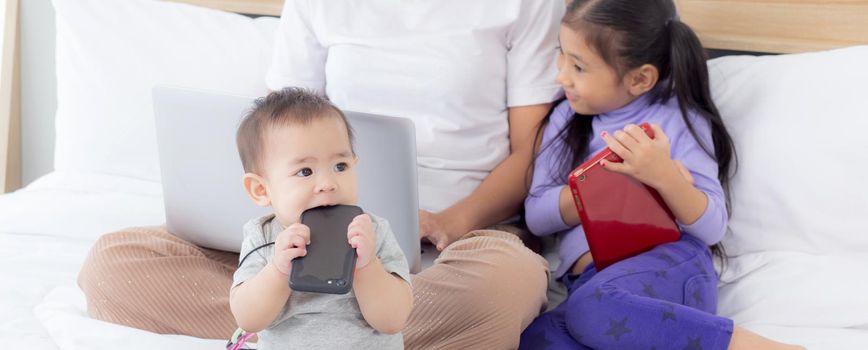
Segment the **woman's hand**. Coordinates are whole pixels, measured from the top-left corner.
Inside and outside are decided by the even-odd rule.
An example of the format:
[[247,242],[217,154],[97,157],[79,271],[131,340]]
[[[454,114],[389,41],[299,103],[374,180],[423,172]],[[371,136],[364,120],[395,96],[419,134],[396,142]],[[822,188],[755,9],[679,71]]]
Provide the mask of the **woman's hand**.
[[599,163],[608,170],[630,176],[647,185],[657,189],[675,176],[686,178],[692,184],[692,177],[680,164],[670,158],[670,146],[668,138],[660,127],[655,124],[651,125],[655,136],[654,140],[648,137],[644,130],[634,124],[629,124],[622,129],[611,135],[604,131],[601,136],[611,150],[623,159],[623,163],[614,163],[604,159]]
[[424,210],[419,211],[420,237],[427,240],[434,245],[440,252],[450,244],[465,234],[469,231],[462,226],[458,218],[449,215],[447,211],[435,214]]

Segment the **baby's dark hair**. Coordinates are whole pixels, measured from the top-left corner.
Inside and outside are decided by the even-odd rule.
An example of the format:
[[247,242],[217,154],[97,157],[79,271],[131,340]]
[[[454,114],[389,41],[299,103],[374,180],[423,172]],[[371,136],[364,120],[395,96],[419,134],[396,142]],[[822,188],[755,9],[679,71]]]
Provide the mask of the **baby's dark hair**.
[[319,118],[339,118],[346,127],[351,146],[353,148],[354,136],[353,131],[346,119],[344,113],[330,102],[327,97],[302,88],[290,87],[271,92],[267,96],[259,98],[254,102],[254,106],[241,121],[236,134],[236,141],[244,172],[261,172],[261,163],[266,137],[266,132],[274,127],[292,125],[306,125]]

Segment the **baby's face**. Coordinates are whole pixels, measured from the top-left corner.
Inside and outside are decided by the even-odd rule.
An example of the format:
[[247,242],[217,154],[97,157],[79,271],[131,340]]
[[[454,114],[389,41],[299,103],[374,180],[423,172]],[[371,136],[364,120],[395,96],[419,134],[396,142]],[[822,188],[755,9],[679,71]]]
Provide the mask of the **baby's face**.
[[308,125],[295,124],[277,127],[266,134],[264,153],[262,160],[266,188],[273,209],[277,217],[284,226],[299,222],[301,213],[307,209],[320,206],[341,204],[356,205],[358,196],[357,187],[356,158],[353,154],[346,127],[339,117],[317,118]]

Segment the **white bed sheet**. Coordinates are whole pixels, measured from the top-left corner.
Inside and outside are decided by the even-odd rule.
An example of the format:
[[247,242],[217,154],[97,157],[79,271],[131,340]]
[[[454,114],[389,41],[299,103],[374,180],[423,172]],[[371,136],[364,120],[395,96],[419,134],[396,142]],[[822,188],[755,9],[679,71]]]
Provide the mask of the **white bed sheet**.
[[730,258],[726,269],[721,278],[718,313],[734,320],[737,324],[770,338],[805,346],[809,349],[868,349],[868,281],[863,277],[868,268],[868,254],[819,255],[806,253],[781,251],[753,253]]
[[780,326],[753,324],[745,324],[744,327],[767,337],[794,344],[798,344],[803,346],[810,350],[861,350],[868,349],[868,330],[853,328],[784,327]]
[[0,344],[18,344],[22,347],[37,349],[59,349],[45,328],[35,316],[33,310],[51,290],[59,285],[67,285],[74,284],[78,269],[90,246],[90,242],[80,240],[43,236],[18,235],[2,232],[0,236],[0,274],[3,280],[0,289]]
[[87,318],[84,298],[77,286],[76,279],[81,265],[94,241],[102,234],[131,226],[154,225],[164,223],[164,216],[160,185],[156,183],[121,177],[80,173],[52,173],[38,180],[26,188],[14,193],[0,196],[0,300],[0,344],[17,344],[35,349],[106,349],[129,348],[132,343],[143,349],[164,348],[182,348],[186,349],[222,347],[222,342],[178,336],[166,336],[106,323]]
[[158,183],[123,177],[75,172],[54,172],[39,179],[25,188],[13,193],[0,196],[0,232],[23,235],[33,235],[70,238],[84,240],[94,240],[102,234],[126,227],[162,224],[165,220],[161,185]]
[[50,291],[40,304],[35,307],[34,313],[44,326],[59,348],[64,350],[81,349],[118,349],[133,350],[172,349],[207,350],[220,349],[225,346],[225,340],[210,340],[178,335],[162,335],[91,319],[87,316],[85,296],[77,286],[61,286]]

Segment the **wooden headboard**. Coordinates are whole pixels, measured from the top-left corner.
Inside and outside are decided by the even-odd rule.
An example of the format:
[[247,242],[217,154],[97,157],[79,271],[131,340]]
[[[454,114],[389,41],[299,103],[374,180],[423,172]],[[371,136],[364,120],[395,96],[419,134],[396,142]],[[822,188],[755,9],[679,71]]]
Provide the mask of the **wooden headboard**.
[[682,20],[693,28],[707,48],[729,50],[772,53],[792,53],[824,50],[841,47],[868,44],[868,1],[864,0],[675,0]]
[[254,15],[280,16],[281,11],[284,0],[169,0],[169,1],[186,3],[199,6],[206,7],[232,12]]
[[0,15],[3,19],[2,26],[2,33],[0,46],[2,53],[0,64],[0,194],[16,189],[21,185],[20,125],[19,82],[19,68],[18,13],[18,0],[5,0],[5,6],[0,6]]
[[[675,0],[682,20],[687,23],[695,30],[706,47],[712,49],[753,52],[776,53],[790,53],[814,51],[863,44],[868,44],[868,0]],[[5,0],[5,11],[0,14],[5,20],[3,24],[2,60],[0,66],[0,170],[0,194],[21,187],[21,160],[20,77],[19,9],[27,0]],[[251,15],[280,16],[283,0],[167,0]]]

